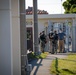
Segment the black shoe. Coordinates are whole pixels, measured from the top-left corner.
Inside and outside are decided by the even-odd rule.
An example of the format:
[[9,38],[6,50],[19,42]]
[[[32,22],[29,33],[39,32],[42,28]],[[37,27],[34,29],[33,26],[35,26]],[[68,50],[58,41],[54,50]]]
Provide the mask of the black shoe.
[[57,53],[62,53],[60,51]]
[[53,54],[55,53],[50,53]]
[[66,51],[61,52],[64,53],[66,53]]

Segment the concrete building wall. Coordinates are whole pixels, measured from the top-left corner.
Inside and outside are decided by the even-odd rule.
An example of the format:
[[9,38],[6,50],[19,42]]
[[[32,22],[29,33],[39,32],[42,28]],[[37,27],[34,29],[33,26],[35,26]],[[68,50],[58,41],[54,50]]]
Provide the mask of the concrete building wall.
[[38,24],[38,37],[40,33],[40,32],[44,31],[44,22],[39,21]]
[[[38,36],[40,32],[46,29],[44,28],[47,27],[48,27],[48,21],[51,21],[53,23],[65,23],[66,20],[69,20],[67,21],[72,23],[72,19],[76,17],[75,16],[74,14],[56,14],[52,15],[48,14],[50,15],[46,14],[48,15],[38,15]],[[30,22],[31,21],[33,21],[33,17],[32,19],[33,15],[26,15],[26,20]],[[34,26],[33,24],[32,26]]]
[[7,0],[1,0],[0,3],[0,75],[7,75],[5,74],[10,75],[11,75],[11,29],[10,29],[12,24],[11,23],[11,16],[10,5],[10,1],[9,0],[5,1]]
[[20,10],[19,5],[19,0],[12,0],[11,3],[11,14],[12,20],[12,24],[11,29],[12,27],[11,32],[12,32],[11,35],[12,39],[11,37],[12,51],[12,63],[13,75],[21,75],[21,57],[20,44],[20,12],[19,8]]
[[0,75],[21,75],[21,68],[20,64],[21,66],[20,61],[21,63],[20,58],[20,25],[19,21],[20,23],[19,16],[19,0],[0,0]]
[[[39,37],[39,33],[44,30],[45,30],[45,34],[47,32],[48,22],[48,21],[52,21],[50,22],[54,23],[53,26],[56,22],[57,25],[57,23],[64,24],[66,23],[66,19],[67,20],[69,24],[70,22],[73,26],[74,24],[75,22],[72,20],[75,19],[76,15],[75,17],[75,14],[46,14],[48,15],[44,14],[46,15],[38,15],[38,35]],[[26,15],[26,20],[29,21],[33,21],[33,17],[32,19],[33,15]],[[74,26],[73,27],[73,33],[71,30],[72,34],[71,34],[73,38],[75,38],[74,34],[75,36],[75,30]],[[74,45],[72,48],[74,49],[73,52],[75,49]],[[75,45],[75,43],[73,42],[72,43]],[[72,40],[74,41],[76,40]],[[33,38],[34,38],[34,37],[33,36]]]

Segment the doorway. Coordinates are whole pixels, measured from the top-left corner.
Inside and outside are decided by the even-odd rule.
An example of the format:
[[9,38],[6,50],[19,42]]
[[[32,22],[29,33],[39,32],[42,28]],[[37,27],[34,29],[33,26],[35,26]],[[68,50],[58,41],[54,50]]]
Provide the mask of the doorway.
[[33,51],[33,32],[32,27],[27,27],[27,50],[32,51]]

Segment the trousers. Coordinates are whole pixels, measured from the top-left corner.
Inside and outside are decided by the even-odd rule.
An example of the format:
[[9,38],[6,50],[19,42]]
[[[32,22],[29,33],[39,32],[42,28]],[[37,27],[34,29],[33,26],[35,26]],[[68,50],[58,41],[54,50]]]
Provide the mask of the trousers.
[[63,52],[64,50],[64,40],[59,40],[59,52]]

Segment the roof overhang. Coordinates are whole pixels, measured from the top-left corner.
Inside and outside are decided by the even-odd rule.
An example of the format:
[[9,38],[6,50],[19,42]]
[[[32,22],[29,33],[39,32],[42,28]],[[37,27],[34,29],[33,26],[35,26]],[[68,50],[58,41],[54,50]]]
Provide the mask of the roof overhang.
[[[76,18],[76,14],[40,14],[42,15],[38,15],[38,19],[46,19],[49,18],[47,19],[58,18],[73,18],[71,19]],[[26,19],[33,19],[33,15],[26,15]]]

